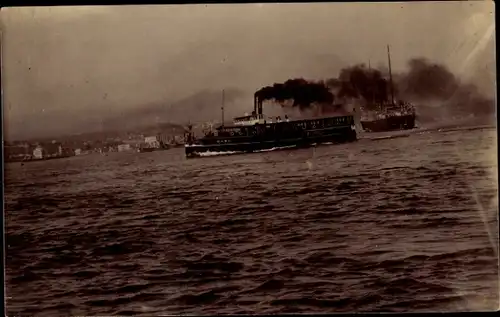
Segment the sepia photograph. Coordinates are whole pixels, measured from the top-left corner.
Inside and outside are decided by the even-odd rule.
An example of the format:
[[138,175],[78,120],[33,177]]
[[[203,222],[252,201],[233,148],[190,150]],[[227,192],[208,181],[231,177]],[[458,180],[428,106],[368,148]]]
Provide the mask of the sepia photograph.
[[0,13],[4,172],[5,316],[125,316],[364,313],[497,311],[500,303],[495,18],[494,1],[359,2],[280,3],[3,7]]

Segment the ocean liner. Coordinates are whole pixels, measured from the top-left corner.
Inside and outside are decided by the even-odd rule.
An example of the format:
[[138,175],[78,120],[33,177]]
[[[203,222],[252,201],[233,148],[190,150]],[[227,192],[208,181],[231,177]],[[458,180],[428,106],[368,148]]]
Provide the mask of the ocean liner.
[[394,89],[392,77],[391,63],[389,46],[387,46],[388,59],[391,100],[388,102],[382,103],[375,105],[372,103],[367,107],[361,110],[362,113],[360,122],[364,131],[369,132],[381,132],[412,129],[415,127],[416,113],[414,106],[409,103],[400,100],[397,104],[394,101]]
[[222,124],[214,129],[209,129],[202,138],[197,139],[194,135],[191,124],[186,135],[185,151],[186,157],[196,157],[205,152],[227,153],[252,152],[274,149],[294,147],[305,147],[322,143],[338,143],[353,142],[357,140],[354,117],[352,115],[314,118],[302,120],[290,120],[286,115],[283,120],[279,117],[275,118],[274,122],[269,118],[264,117],[262,109],[262,101],[255,94],[254,99],[254,110],[251,115],[235,118],[231,125],[224,125],[224,106],[222,106]]
[[361,124],[364,131],[369,132],[382,132],[389,131],[413,129],[415,126],[416,115],[414,107],[411,105],[401,101],[398,105],[392,104],[382,104],[379,109],[371,113],[367,110],[363,111],[361,119]]

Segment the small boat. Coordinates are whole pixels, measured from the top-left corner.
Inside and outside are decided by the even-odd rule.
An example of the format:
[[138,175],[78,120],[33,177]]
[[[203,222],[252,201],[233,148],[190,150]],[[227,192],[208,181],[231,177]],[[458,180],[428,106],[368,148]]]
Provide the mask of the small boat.
[[140,153],[144,153],[151,152],[155,151],[155,148],[149,147],[141,147],[137,149],[137,152]]

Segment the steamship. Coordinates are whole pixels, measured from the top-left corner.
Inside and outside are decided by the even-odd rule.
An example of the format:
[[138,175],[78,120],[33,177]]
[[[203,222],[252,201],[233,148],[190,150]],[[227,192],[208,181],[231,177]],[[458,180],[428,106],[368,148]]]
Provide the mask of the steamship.
[[[195,157],[207,152],[224,153],[248,153],[274,149],[307,147],[315,144],[328,143],[340,143],[353,142],[357,140],[354,117],[352,115],[314,118],[303,120],[290,120],[286,115],[283,121],[279,117],[273,122],[264,116],[262,110],[262,101],[255,94],[254,99],[254,110],[251,115],[235,118],[231,125],[224,125],[224,118],[220,126],[205,132],[203,137],[197,139],[194,135],[191,124],[186,135],[185,151],[186,157]],[[222,105],[222,115],[225,109]]]
[[390,102],[386,102],[375,105],[372,103],[370,108],[376,108],[375,112],[363,109],[362,112],[362,116],[360,122],[364,131],[369,132],[385,132],[399,130],[406,130],[415,128],[416,114],[414,106],[409,103],[400,100],[397,104],[394,101],[394,89],[392,77],[391,63],[389,46],[387,46],[389,73],[389,77],[391,94],[391,98]]
[[364,131],[371,132],[383,132],[399,130],[406,130],[415,128],[416,113],[413,106],[402,101],[400,101],[398,105],[393,104],[382,104],[379,108],[379,110],[373,113],[371,117],[367,115],[368,111],[364,112],[360,121],[361,124]]

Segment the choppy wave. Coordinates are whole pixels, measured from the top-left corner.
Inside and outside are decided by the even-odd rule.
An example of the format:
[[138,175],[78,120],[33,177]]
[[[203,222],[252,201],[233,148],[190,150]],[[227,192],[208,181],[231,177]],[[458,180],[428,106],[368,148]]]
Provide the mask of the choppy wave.
[[496,131],[482,130],[414,133],[407,137],[303,149],[266,152],[253,155],[211,157],[201,160],[185,160],[183,149],[139,154],[99,156],[25,164],[8,164],[6,171],[6,286],[8,315],[134,315],[345,312],[485,310],[498,308],[498,248]]

